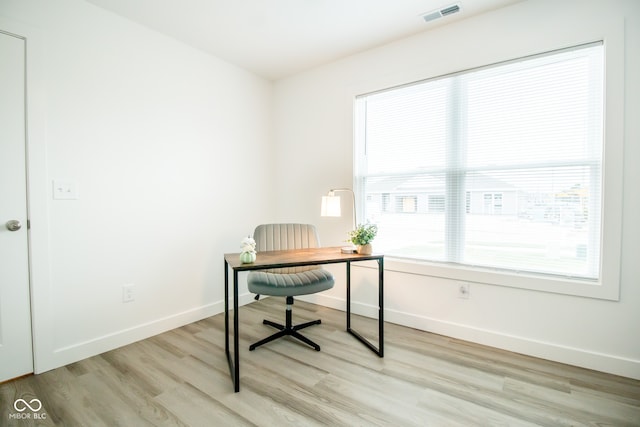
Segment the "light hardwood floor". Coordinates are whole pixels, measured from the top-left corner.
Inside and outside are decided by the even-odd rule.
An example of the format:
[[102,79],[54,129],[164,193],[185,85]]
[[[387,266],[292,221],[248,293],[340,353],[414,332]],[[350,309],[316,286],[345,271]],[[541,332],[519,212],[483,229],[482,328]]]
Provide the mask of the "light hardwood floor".
[[[294,324],[322,317],[322,324],[304,330],[305,334],[322,346],[322,352],[317,352],[289,338],[280,339],[249,353],[248,345],[270,334],[274,330],[261,324],[263,318],[284,321],[284,303],[282,298],[267,298],[240,309],[241,335],[241,393],[234,393],[224,353],[224,317],[220,315],[43,374],[27,377],[0,385],[0,426],[185,426],[312,426],[317,425],[340,426],[556,426],[640,426],[640,381],[623,378],[507,352],[387,323],[385,327],[385,358],[379,358],[344,331],[344,312],[297,301],[294,306]],[[30,403],[36,398],[42,403],[42,409],[29,418],[18,419],[16,414],[33,415],[29,409],[19,414],[13,406],[18,398]],[[376,320],[359,318],[352,324],[359,331],[376,331]]]

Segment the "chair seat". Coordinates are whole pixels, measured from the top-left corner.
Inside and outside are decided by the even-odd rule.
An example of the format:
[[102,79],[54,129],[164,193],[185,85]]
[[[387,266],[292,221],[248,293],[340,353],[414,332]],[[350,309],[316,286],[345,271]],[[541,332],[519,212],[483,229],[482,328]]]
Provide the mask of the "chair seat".
[[317,268],[296,273],[288,274],[284,274],[259,271],[250,273],[247,280],[249,291],[256,294],[275,296],[293,296],[310,294],[323,291],[332,288],[334,284],[334,277],[330,272],[321,268]]

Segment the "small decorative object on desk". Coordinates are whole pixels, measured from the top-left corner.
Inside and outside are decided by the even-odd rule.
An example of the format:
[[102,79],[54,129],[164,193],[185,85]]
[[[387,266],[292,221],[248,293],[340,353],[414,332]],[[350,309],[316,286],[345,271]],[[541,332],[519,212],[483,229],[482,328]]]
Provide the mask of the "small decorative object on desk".
[[249,236],[241,240],[241,246],[240,261],[244,264],[251,263],[255,262],[256,258],[256,252],[255,248],[256,244],[255,240]]
[[378,230],[376,225],[367,223],[358,225],[355,230],[349,232],[349,239],[356,247],[356,252],[360,254],[364,254],[368,255],[372,253],[372,247],[371,243],[375,237]]

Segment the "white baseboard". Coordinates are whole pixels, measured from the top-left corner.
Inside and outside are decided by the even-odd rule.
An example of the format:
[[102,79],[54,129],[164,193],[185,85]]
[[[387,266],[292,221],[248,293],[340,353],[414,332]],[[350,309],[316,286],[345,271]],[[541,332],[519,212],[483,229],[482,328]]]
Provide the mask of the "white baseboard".
[[[69,364],[133,343],[214,315],[224,312],[224,300],[158,319],[82,342],[59,348],[54,350],[50,362],[43,366],[35,372],[37,374]],[[244,305],[253,301],[253,294],[247,293],[239,296],[239,305]]]
[[[460,324],[391,309],[385,308],[384,315],[384,321],[450,337],[493,347],[526,355],[635,379],[640,379],[640,361],[609,354],[600,353],[532,339],[474,327],[470,325]],[[346,300],[321,294],[315,294],[299,299],[344,311],[346,310]],[[352,313],[377,319],[378,307],[352,301],[351,308]]]
[[[396,310],[385,309],[384,318],[388,322],[421,330],[527,355],[640,380],[640,361],[536,340],[478,328],[468,325],[454,323]],[[115,349],[223,312],[224,308],[223,300],[211,304],[152,321],[83,342],[78,343],[55,350],[50,364],[36,373],[40,373]],[[341,298],[319,294],[314,294],[297,298],[298,299],[343,311],[346,311],[346,301]],[[376,306],[352,301],[352,313],[377,319],[378,311]],[[247,293],[240,296],[239,304],[244,305],[253,301],[253,294]]]

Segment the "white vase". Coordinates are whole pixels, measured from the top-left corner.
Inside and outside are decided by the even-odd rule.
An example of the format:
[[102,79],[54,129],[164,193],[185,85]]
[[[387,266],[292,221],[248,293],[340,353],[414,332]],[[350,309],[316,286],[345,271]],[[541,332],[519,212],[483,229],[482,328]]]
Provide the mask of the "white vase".
[[372,254],[372,246],[369,242],[369,244],[361,245],[357,245],[356,248],[356,252],[359,254],[365,255],[369,255]]

